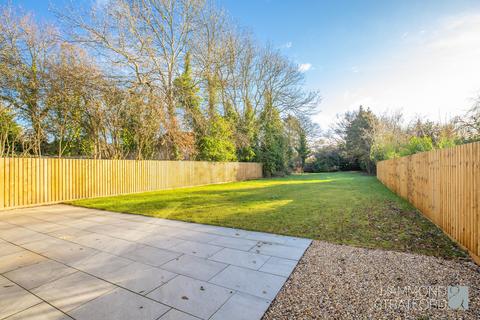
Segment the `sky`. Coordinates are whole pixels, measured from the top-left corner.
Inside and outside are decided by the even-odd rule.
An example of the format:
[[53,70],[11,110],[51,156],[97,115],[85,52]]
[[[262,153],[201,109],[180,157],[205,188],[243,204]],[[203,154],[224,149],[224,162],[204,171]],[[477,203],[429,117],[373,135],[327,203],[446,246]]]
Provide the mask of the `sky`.
[[[239,25],[251,31],[260,41],[269,43],[280,50],[298,64],[306,79],[306,88],[320,91],[322,100],[313,119],[325,130],[335,119],[336,115],[363,105],[378,113],[386,113],[402,110],[407,120],[420,116],[443,122],[452,117],[464,113],[473,104],[473,100],[480,92],[480,0],[474,0],[326,0],[216,0]],[[60,7],[69,0],[9,0],[14,4],[34,12],[37,17],[47,20],[53,18],[48,7]],[[86,0],[84,5],[89,5],[90,1]],[[0,0],[2,4],[8,0]]]

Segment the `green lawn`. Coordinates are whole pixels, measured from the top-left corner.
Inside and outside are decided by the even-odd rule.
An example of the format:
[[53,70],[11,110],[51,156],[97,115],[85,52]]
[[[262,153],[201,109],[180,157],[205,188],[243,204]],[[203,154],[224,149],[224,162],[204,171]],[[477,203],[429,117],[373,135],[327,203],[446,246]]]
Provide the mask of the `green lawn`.
[[414,252],[451,258],[465,255],[441,230],[424,218],[412,207],[387,189],[374,177],[355,172],[293,175],[285,178],[262,179],[258,180],[129,195],[74,201],[73,205],[194,222],[304,237],[357,246]]

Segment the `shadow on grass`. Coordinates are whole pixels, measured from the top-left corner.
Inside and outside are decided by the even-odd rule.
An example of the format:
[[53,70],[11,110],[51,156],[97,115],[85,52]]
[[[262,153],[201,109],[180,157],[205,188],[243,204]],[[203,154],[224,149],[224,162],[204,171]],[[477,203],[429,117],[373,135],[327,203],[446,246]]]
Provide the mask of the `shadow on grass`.
[[373,248],[391,249],[447,257],[463,256],[464,254],[442,231],[422,216],[408,204],[388,190],[373,177],[355,173],[331,173],[327,174],[297,175],[284,178],[264,179],[234,183],[105,198],[82,200],[73,204],[114,211],[140,214],[178,220],[304,237],[338,243]]

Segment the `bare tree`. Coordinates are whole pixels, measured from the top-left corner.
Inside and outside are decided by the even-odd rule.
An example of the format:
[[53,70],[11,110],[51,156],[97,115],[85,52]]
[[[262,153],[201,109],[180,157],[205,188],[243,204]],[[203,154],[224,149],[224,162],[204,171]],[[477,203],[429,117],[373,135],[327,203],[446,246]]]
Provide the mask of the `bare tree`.
[[111,1],[102,8],[92,11],[88,20],[79,15],[72,13],[62,16],[65,21],[76,30],[75,39],[94,48],[101,57],[111,63],[112,69],[108,70],[112,76],[128,83],[130,88],[146,94],[144,99],[151,99],[146,104],[158,109],[161,116],[157,119],[157,128],[161,125],[162,139],[166,158],[177,158],[176,145],[180,143],[179,124],[177,119],[176,100],[174,93],[174,80],[180,73],[179,67],[188,44],[193,26],[193,22],[203,5],[203,1],[193,0],[138,0],[134,1],[120,0]]
[[16,110],[19,116],[29,123],[32,131],[31,138],[32,148],[34,155],[41,155],[42,144],[46,139],[45,122],[48,112],[48,106],[44,103],[46,88],[46,77],[48,65],[48,59],[57,46],[57,32],[53,27],[46,25],[37,25],[29,15],[21,16],[16,16],[10,7],[6,7],[0,15],[1,52],[0,57],[0,99]]

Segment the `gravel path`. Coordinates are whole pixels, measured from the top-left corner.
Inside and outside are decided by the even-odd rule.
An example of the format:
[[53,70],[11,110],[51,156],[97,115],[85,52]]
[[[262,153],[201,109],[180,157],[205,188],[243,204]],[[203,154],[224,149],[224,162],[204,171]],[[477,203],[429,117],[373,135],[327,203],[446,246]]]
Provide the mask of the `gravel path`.
[[[281,291],[265,315],[263,320],[284,319],[433,319],[480,319],[480,268],[471,261],[451,261],[433,257],[389,251],[366,249],[314,241]],[[447,292],[450,285],[461,285],[469,287],[469,303],[467,311],[451,310],[448,306]]]

